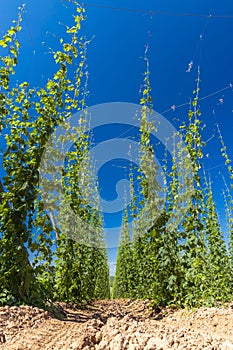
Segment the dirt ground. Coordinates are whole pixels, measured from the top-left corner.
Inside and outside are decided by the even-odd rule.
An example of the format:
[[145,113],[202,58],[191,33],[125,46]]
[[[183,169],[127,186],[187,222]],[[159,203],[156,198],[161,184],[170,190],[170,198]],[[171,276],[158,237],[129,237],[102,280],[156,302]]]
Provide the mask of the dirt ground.
[[0,308],[0,350],[7,350],[71,350],[119,350],[123,349],[136,350],[199,349],[220,350],[233,349],[233,305],[229,305],[225,308],[200,308],[192,311],[184,310],[175,310],[161,309],[153,310],[149,308],[149,301],[114,300],[96,302],[83,309],[72,307],[66,304],[57,304],[60,320],[55,315],[30,306],[12,307],[5,306]]

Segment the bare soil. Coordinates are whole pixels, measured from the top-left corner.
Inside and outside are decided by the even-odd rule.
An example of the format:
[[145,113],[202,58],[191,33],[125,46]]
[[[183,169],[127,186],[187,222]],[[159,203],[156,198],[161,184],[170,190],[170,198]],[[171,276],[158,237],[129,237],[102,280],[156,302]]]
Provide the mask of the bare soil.
[[6,306],[0,308],[0,350],[7,350],[72,350],[122,350],[126,349],[133,350],[201,349],[218,350],[233,349],[233,305],[229,304],[226,308],[200,308],[192,311],[161,309],[152,310],[149,306],[149,301],[114,300],[96,302],[82,309],[63,303],[56,304],[56,313],[49,313],[41,309],[28,306],[12,307]]

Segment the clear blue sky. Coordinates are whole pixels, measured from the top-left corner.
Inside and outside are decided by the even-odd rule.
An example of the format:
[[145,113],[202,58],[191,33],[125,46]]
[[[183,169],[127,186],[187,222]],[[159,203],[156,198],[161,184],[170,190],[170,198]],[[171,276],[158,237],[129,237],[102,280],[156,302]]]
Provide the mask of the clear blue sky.
[[[139,102],[139,90],[145,68],[143,58],[145,47],[149,42],[149,53],[153,101],[155,110],[160,113],[177,127],[176,118],[184,119],[187,114],[188,106],[179,107],[172,111],[171,106],[178,106],[188,103],[194,89],[198,64],[201,68],[201,86],[200,97],[204,98],[201,102],[202,119],[205,124],[204,139],[209,141],[205,150],[205,169],[212,177],[219,214],[223,215],[224,210],[221,192],[223,185],[219,171],[225,173],[224,161],[220,154],[220,146],[217,136],[215,123],[218,123],[230,155],[233,159],[233,89],[228,85],[233,83],[233,0],[193,0],[187,1],[155,0],[97,0],[93,3],[99,6],[86,5],[87,18],[84,27],[84,32],[88,39],[93,38],[88,48],[89,96],[87,102],[88,106],[108,102]],[[22,48],[16,79],[27,80],[34,86],[41,86],[51,77],[55,68],[51,57],[48,53],[50,45],[55,48],[67,25],[71,24],[72,10],[67,1],[55,0],[24,1],[14,0],[0,0],[0,34],[2,35],[16,16],[18,6],[25,2],[27,11],[24,17],[23,30],[20,36]],[[103,196],[111,198],[114,188],[108,185]],[[109,172],[114,171],[114,177],[108,176],[103,179],[117,178],[116,168],[107,167]],[[116,250],[111,248],[110,261],[114,263]],[[189,62],[194,62],[191,71],[186,73]]]

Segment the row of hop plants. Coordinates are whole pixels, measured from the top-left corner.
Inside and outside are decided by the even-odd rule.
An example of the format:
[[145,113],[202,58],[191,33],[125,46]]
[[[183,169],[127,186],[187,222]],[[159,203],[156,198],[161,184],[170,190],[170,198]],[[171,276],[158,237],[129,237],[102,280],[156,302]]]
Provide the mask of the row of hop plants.
[[[60,50],[55,51],[51,50],[57,69],[44,87],[32,89],[27,82],[12,83],[19,57],[20,45],[18,34],[22,28],[24,7],[20,7],[18,17],[0,41],[0,46],[3,53],[0,57],[0,131],[6,142],[2,163],[4,175],[0,182],[0,304],[28,304],[44,306],[55,300],[78,303],[86,302],[90,300],[109,297],[109,272],[107,254],[102,229],[102,219],[96,210],[90,207],[80,194],[81,188],[77,181],[78,171],[81,161],[87,163],[88,155],[89,136],[85,131],[85,123],[81,119],[79,131],[82,136],[67,154],[66,165],[62,179],[65,185],[64,198],[71,206],[76,215],[81,217],[87,224],[94,222],[98,230],[86,232],[89,244],[81,244],[74,235],[66,234],[66,227],[57,227],[55,217],[45,209],[39,182],[39,171],[43,153],[54,130],[78,110],[82,111],[85,107],[86,82],[82,83],[85,77],[86,51],[85,38],[80,35],[82,22],[86,19],[84,9],[74,0],[74,24],[66,28],[66,32],[60,42]],[[90,169],[88,179],[92,176]]]
[[[124,211],[114,280],[112,294],[112,298],[134,298],[151,299],[154,305],[158,305],[178,307],[192,307],[206,305],[212,306],[219,302],[224,303],[232,300],[233,281],[232,276],[233,255],[232,202],[231,188],[225,185],[224,194],[229,235],[226,241],[220,224],[213,193],[211,180],[208,180],[202,165],[203,149],[205,145],[202,139],[203,124],[200,119],[201,114],[199,106],[200,76],[200,68],[198,68],[197,84],[187,117],[185,122],[180,123],[179,132],[184,142],[179,144],[173,154],[171,167],[168,166],[167,154],[165,154],[163,168],[165,174],[167,197],[162,209],[155,205],[151,215],[157,218],[149,229],[143,230],[137,221],[130,224],[136,218],[135,210],[138,204],[137,196],[142,197],[144,205],[148,205],[150,176],[156,176],[148,172],[143,174],[135,179],[135,172],[131,169],[129,178],[131,183],[131,197],[134,203]],[[150,133],[153,127],[160,127],[151,123],[150,114],[152,107],[149,64],[146,56],[145,59],[147,64],[144,80],[144,91],[140,102],[142,106],[141,125],[141,164],[148,164],[147,169],[152,169],[148,155],[152,149],[156,155],[156,149],[150,138]],[[233,173],[230,160],[220,131],[218,128],[222,155],[225,159],[230,181],[233,177]],[[181,192],[179,182],[182,177],[184,182],[190,180],[185,175],[192,173],[192,186],[184,186]],[[183,201],[185,209],[177,223],[176,218]],[[139,181],[140,187],[140,193],[135,193],[135,184]],[[156,216],[159,209],[160,215]],[[159,188],[158,182],[155,187]],[[147,217],[148,222],[152,219]],[[184,160],[188,158],[188,163]]]

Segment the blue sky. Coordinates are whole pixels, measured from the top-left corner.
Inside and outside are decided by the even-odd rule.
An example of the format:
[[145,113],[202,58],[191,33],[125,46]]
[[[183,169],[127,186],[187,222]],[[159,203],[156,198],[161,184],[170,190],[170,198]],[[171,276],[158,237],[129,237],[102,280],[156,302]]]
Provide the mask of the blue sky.
[[[194,1],[152,0],[95,0],[95,6],[86,4],[86,19],[83,30],[88,39],[92,39],[88,49],[89,95],[87,101],[88,106],[111,102],[124,102],[139,103],[139,91],[145,69],[143,58],[146,45],[149,44],[148,56],[150,60],[151,81],[154,110],[160,113],[177,127],[177,119],[182,120],[187,116],[188,103],[195,85],[198,64],[201,69],[201,80],[200,103],[203,123],[207,124],[203,134],[205,140],[209,140],[205,149],[204,161],[206,172],[211,174],[218,210],[224,227],[224,208],[221,190],[223,186],[220,172],[225,174],[224,162],[220,154],[220,147],[215,124],[219,124],[229,155],[233,159],[233,145],[232,141],[233,125],[233,89],[229,87],[233,82],[233,2],[229,0],[198,0]],[[49,50],[51,46],[55,48],[67,25],[71,24],[72,8],[67,1],[55,0],[26,1],[8,0],[0,0],[0,32],[2,36],[17,14],[17,6],[26,3],[26,14],[24,15],[23,30],[20,36],[22,48],[16,77],[19,81],[27,80],[34,86],[44,85],[55,69]],[[112,180],[121,177],[122,173],[116,174],[116,167],[106,167],[108,173],[102,180],[110,177],[113,170]],[[111,198],[115,188],[107,185],[104,196]],[[115,264],[116,248],[112,248],[109,255],[111,263]],[[193,62],[191,72],[186,72],[189,62]],[[177,106],[175,110],[170,109],[173,105]]]

